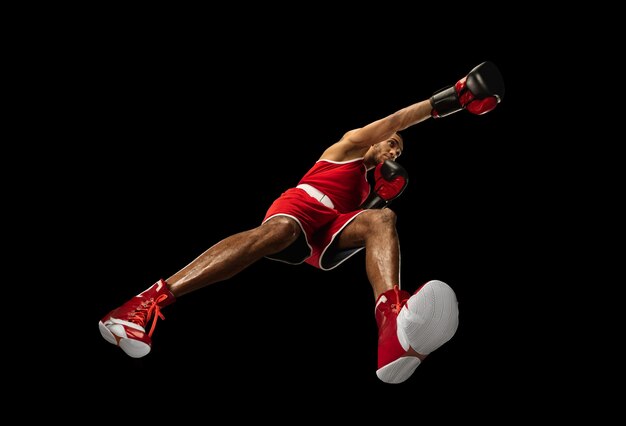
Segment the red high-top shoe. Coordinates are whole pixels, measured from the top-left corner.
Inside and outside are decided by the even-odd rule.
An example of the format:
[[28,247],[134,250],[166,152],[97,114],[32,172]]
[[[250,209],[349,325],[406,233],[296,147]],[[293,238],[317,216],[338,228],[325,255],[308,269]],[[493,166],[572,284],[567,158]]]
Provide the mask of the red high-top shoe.
[[408,379],[419,365],[421,361],[416,352],[409,348],[406,351],[399,342],[397,332],[397,318],[400,311],[411,295],[406,291],[402,290],[396,285],[393,290],[389,290],[380,295],[376,303],[375,312],[376,319],[378,326],[378,368],[376,374],[381,381],[388,383],[399,383]]
[[[149,288],[131,299],[121,306],[107,314],[99,323],[99,328],[102,335],[107,341],[118,346],[128,355],[134,358],[139,358],[148,354],[151,349],[151,337],[156,325],[157,317],[164,319],[160,309],[174,302],[176,298],[169,290],[165,281],[161,279]],[[146,333],[145,327],[152,318],[153,322],[150,331]]]
[[383,381],[389,383],[400,383],[409,378],[424,358],[450,340],[458,330],[459,318],[458,303],[455,292],[448,284],[438,280],[430,280],[411,295],[397,286],[381,295],[376,303],[376,317],[379,329],[377,376]]

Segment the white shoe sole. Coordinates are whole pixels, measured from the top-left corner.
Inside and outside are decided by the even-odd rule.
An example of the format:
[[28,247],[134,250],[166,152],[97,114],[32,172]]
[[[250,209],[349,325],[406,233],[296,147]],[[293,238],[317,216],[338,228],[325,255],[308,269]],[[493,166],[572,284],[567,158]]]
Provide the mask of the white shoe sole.
[[432,280],[427,283],[415,294],[411,296],[400,312],[397,319],[397,331],[398,339],[403,348],[407,351],[411,348],[420,354],[425,355],[429,354],[451,339],[456,332],[459,320],[458,303],[454,292],[448,284],[438,280]]
[[101,321],[99,323],[99,329],[104,339],[110,343],[118,346],[129,356],[135,358],[140,358],[147,355],[151,351],[151,346],[143,342],[134,339],[128,338],[123,325],[119,324],[112,324],[108,326]]
[[376,373],[379,379],[384,382],[394,384],[401,383],[407,380],[421,363],[420,359],[414,356],[404,356],[392,362],[377,370]]

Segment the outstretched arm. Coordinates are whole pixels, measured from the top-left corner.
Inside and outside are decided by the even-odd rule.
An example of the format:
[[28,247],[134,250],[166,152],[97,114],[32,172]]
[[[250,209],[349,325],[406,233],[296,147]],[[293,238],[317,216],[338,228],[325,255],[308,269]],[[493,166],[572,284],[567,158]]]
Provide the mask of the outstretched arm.
[[466,110],[473,114],[481,115],[493,110],[502,101],[504,94],[504,83],[501,73],[495,64],[489,61],[485,61],[472,69],[469,73],[454,84],[436,92],[427,100],[415,103],[399,110],[381,119],[375,121],[363,127],[346,132],[340,141],[334,144],[323,153],[322,158],[338,161],[343,161],[363,156],[372,145],[386,140],[392,137],[394,133],[405,129],[431,117],[441,118],[462,110]]
[[349,133],[344,139],[350,144],[356,148],[361,148],[366,150],[372,145],[392,137],[395,132],[401,131],[409,127],[425,120],[431,117],[432,106],[429,100],[424,100],[401,109],[381,119],[375,121],[361,128]]
[[432,108],[430,100],[424,100],[401,109],[385,117],[372,122],[361,128],[351,130],[345,133],[340,141],[334,144],[325,151],[321,158],[329,159],[337,161],[343,161],[363,156],[370,146],[390,138],[397,132],[430,118]]

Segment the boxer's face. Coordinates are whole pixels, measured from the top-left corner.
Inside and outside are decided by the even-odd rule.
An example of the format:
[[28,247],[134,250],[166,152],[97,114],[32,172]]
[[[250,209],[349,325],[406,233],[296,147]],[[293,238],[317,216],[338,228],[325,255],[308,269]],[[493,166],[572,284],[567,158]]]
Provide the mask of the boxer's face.
[[365,155],[365,162],[368,169],[372,168],[378,164],[388,159],[394,161],[401,155],[403,148],[403,140],[401,136],[396,134],[390,138],[382,142],[380,142],[371,146]]
[[375,145],[376,149],[376,157],[378,162],[389,160],[395,161],[401,154],[403,149],[403,142],[401,137],[396,134],[390,138],[385,141],[379,143]]

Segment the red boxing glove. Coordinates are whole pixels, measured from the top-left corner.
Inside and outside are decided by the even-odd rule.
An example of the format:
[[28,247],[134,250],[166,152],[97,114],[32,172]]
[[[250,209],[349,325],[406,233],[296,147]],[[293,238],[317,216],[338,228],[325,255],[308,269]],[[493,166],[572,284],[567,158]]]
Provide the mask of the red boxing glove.
[[374,174],[374,190],[360,208],[366,209],[373,208],[382,208],[402,193],[408,184],[408,174],[405,168],[396,162],[390,160],[386,160],[375,167]]
[[484,114],[494,109],[503,98],[504,94],[504,84],[501,73],[493,63],[488,61],[480,64],[474,68],[464,77],[458,81],[455,85],[444,88],[434,93],[430,99],[430,102],[432,107],[431,116],[435,118],[441,118],[461,110],[465,109],[473,114],[480,115]]
[[374,174],[375,183],[374,190],[382,199],[388,202],[398,197],[402,192],[408,183],[406,170],[397,163],[389,160],[378,164],[375,169]]
[[459,97],[459,102],[461,106],[470,112],[477,115],[481,115],[490,111],[493,110],[500,101],[500,97],[495,95],[486,97],[482,99],[478,99],[474,93],[467,88],[467,76],[455,83],[455,90]]

